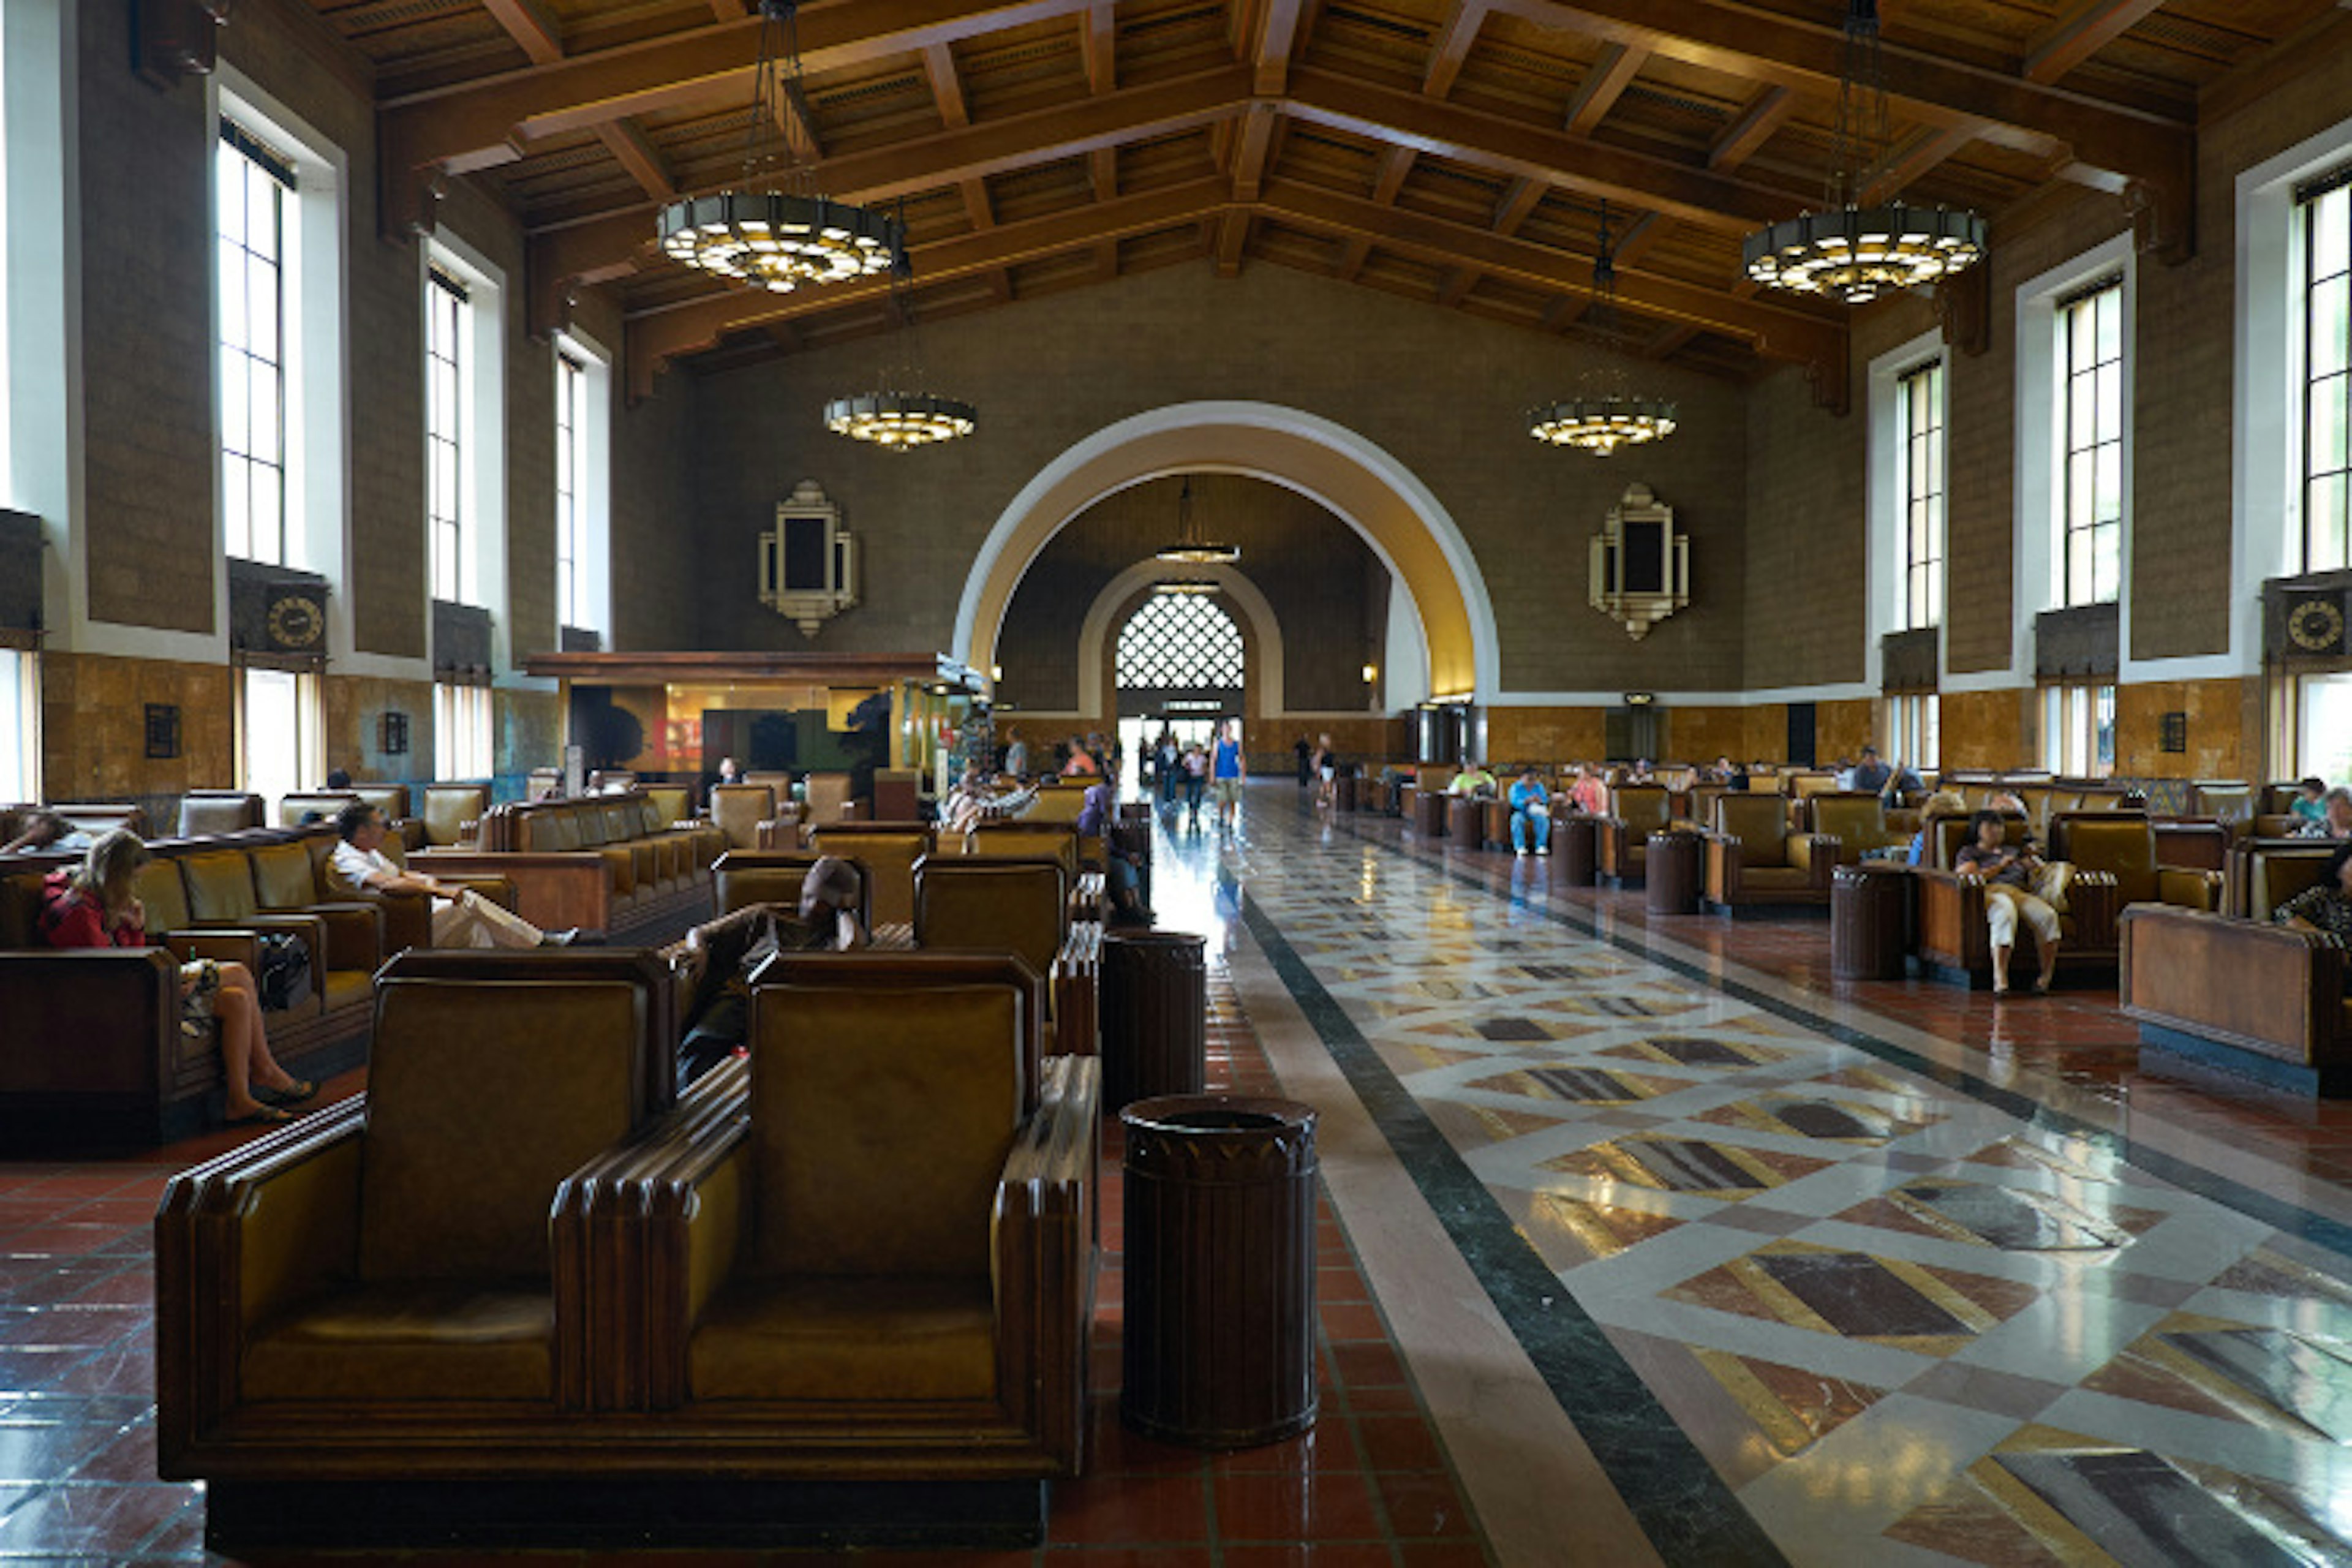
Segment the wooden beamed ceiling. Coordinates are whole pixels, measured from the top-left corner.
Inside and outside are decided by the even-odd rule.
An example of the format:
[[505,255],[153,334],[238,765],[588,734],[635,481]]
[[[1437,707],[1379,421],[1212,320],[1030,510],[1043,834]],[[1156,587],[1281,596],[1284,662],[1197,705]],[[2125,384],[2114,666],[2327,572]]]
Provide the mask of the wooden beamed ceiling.
[[[1586,331],[1602,207],[1617,248],[1620,312],[1612,344],[1738,379],[1780,362],[1811,365],[1825,399],[1843,399],[1847,342],[1843,313],[1763,298],[1738,273],[1742,236],[1821,200],[1842,51],[1843,0],[805,0],[796,23],[803,77],[777,114],[814,190],[904,208],[916,271],[910,306],[928,318],[1189,260],[1230,276],[1256,262],[1297,268],[1545,331]],[[549,330],[583,287],[618,291],[634,387],[678,354],[727,364],[881,330],[893,319],[879,282],[777,296],[723,289],[655,254],[653,215],[674,195],[720,188],[743,169],[760,22],[752,0],[310,0],[325,23],[369,63],[378,99],[381,225],[392,237],[429,226],[437,183],[457,174],[488,184],[526,226],[531,326]],[[2146,247],[2178,258],[2192,248],[2194,136],[2201,104],[2242,102],[2321,49],[2352,47],[2352,17],[2333,0],[1884,0],[1884,54],[1893,134],[1864,182],[1869,198],[1974,206],[1994,222],[2053,184],[2118,193]]]

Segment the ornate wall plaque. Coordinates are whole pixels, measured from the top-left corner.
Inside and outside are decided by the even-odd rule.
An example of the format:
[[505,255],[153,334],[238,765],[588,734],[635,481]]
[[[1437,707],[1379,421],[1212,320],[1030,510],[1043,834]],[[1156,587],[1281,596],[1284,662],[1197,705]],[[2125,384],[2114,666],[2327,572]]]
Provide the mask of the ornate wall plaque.
[[1687,605],[1689,579],[1688,540],[1675,528],[1673,509],[1658,503],[1646,485],[1633,483],[1608,515],[1602,530],[1591,542],[1591,605],[1621,623],[1633,639],[1643,638],[1653,625]]
[[840,524],[840,511],[814,480],[803,480],[776,510],[776,528],[760,535],[760,595],[762,603],[796,624],[804,636],[813,638],[826,620],[857,604],[854,537]]

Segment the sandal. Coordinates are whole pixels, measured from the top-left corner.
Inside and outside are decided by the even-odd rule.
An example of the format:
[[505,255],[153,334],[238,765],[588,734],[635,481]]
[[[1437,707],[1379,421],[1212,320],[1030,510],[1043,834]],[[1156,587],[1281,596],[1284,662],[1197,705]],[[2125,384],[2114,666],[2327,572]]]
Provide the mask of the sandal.
[[288,1087],[282,1089],[267,1086],[256,1086],[253,1091],[256,1099],[268,1106],[286,1106],[302,1103],[315,1097],[319,1090],[317,1082],[296,1078]]
[[2051,993],[2053,977],[2046,973],[2038,977],[2032,987],[2033,994],[2045,996]]
[[291,1113],[276,1106],[264,1104],[258,1106],[252,1111],[244,1115],[228,1119],[226,1125],[234,1128],[257,1126],[274,1126],[291,1122],[296,1119]]

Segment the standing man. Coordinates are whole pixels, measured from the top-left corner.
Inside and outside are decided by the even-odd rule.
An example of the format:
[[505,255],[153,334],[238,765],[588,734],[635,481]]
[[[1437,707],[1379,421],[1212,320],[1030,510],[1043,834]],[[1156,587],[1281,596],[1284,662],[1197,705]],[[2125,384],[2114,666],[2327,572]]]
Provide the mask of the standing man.
[[1211,777],[1220,828],[1230,828],[1236,817],[1246,765],[1241,744],[1234,731],[1234,720],[1220,720],[1212,753]]

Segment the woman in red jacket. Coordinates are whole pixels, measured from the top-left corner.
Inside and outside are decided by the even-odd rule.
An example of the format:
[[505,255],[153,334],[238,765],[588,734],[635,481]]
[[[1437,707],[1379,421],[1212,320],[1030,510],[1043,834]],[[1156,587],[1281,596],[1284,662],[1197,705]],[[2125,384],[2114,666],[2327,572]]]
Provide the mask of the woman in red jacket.
[[[317,1093],[316,1085],[286,1073],[268,1050],[261,1009],[250,972],[240,963],[198,960],[181,964],[182,1027],[192,1036],[200,1035],[208,1020],[216,1020],[225,1068],[227,1116],[231,1125],[260,1125],[291,1121],[283,1106],[306,1100]],[[54,871],[46,879],[38,926],[43,942],[54,948],[147,947],[143,905],[131,891],[136,872],[152,858],[134,833],[115,829],[92,843],[79,869]]]

